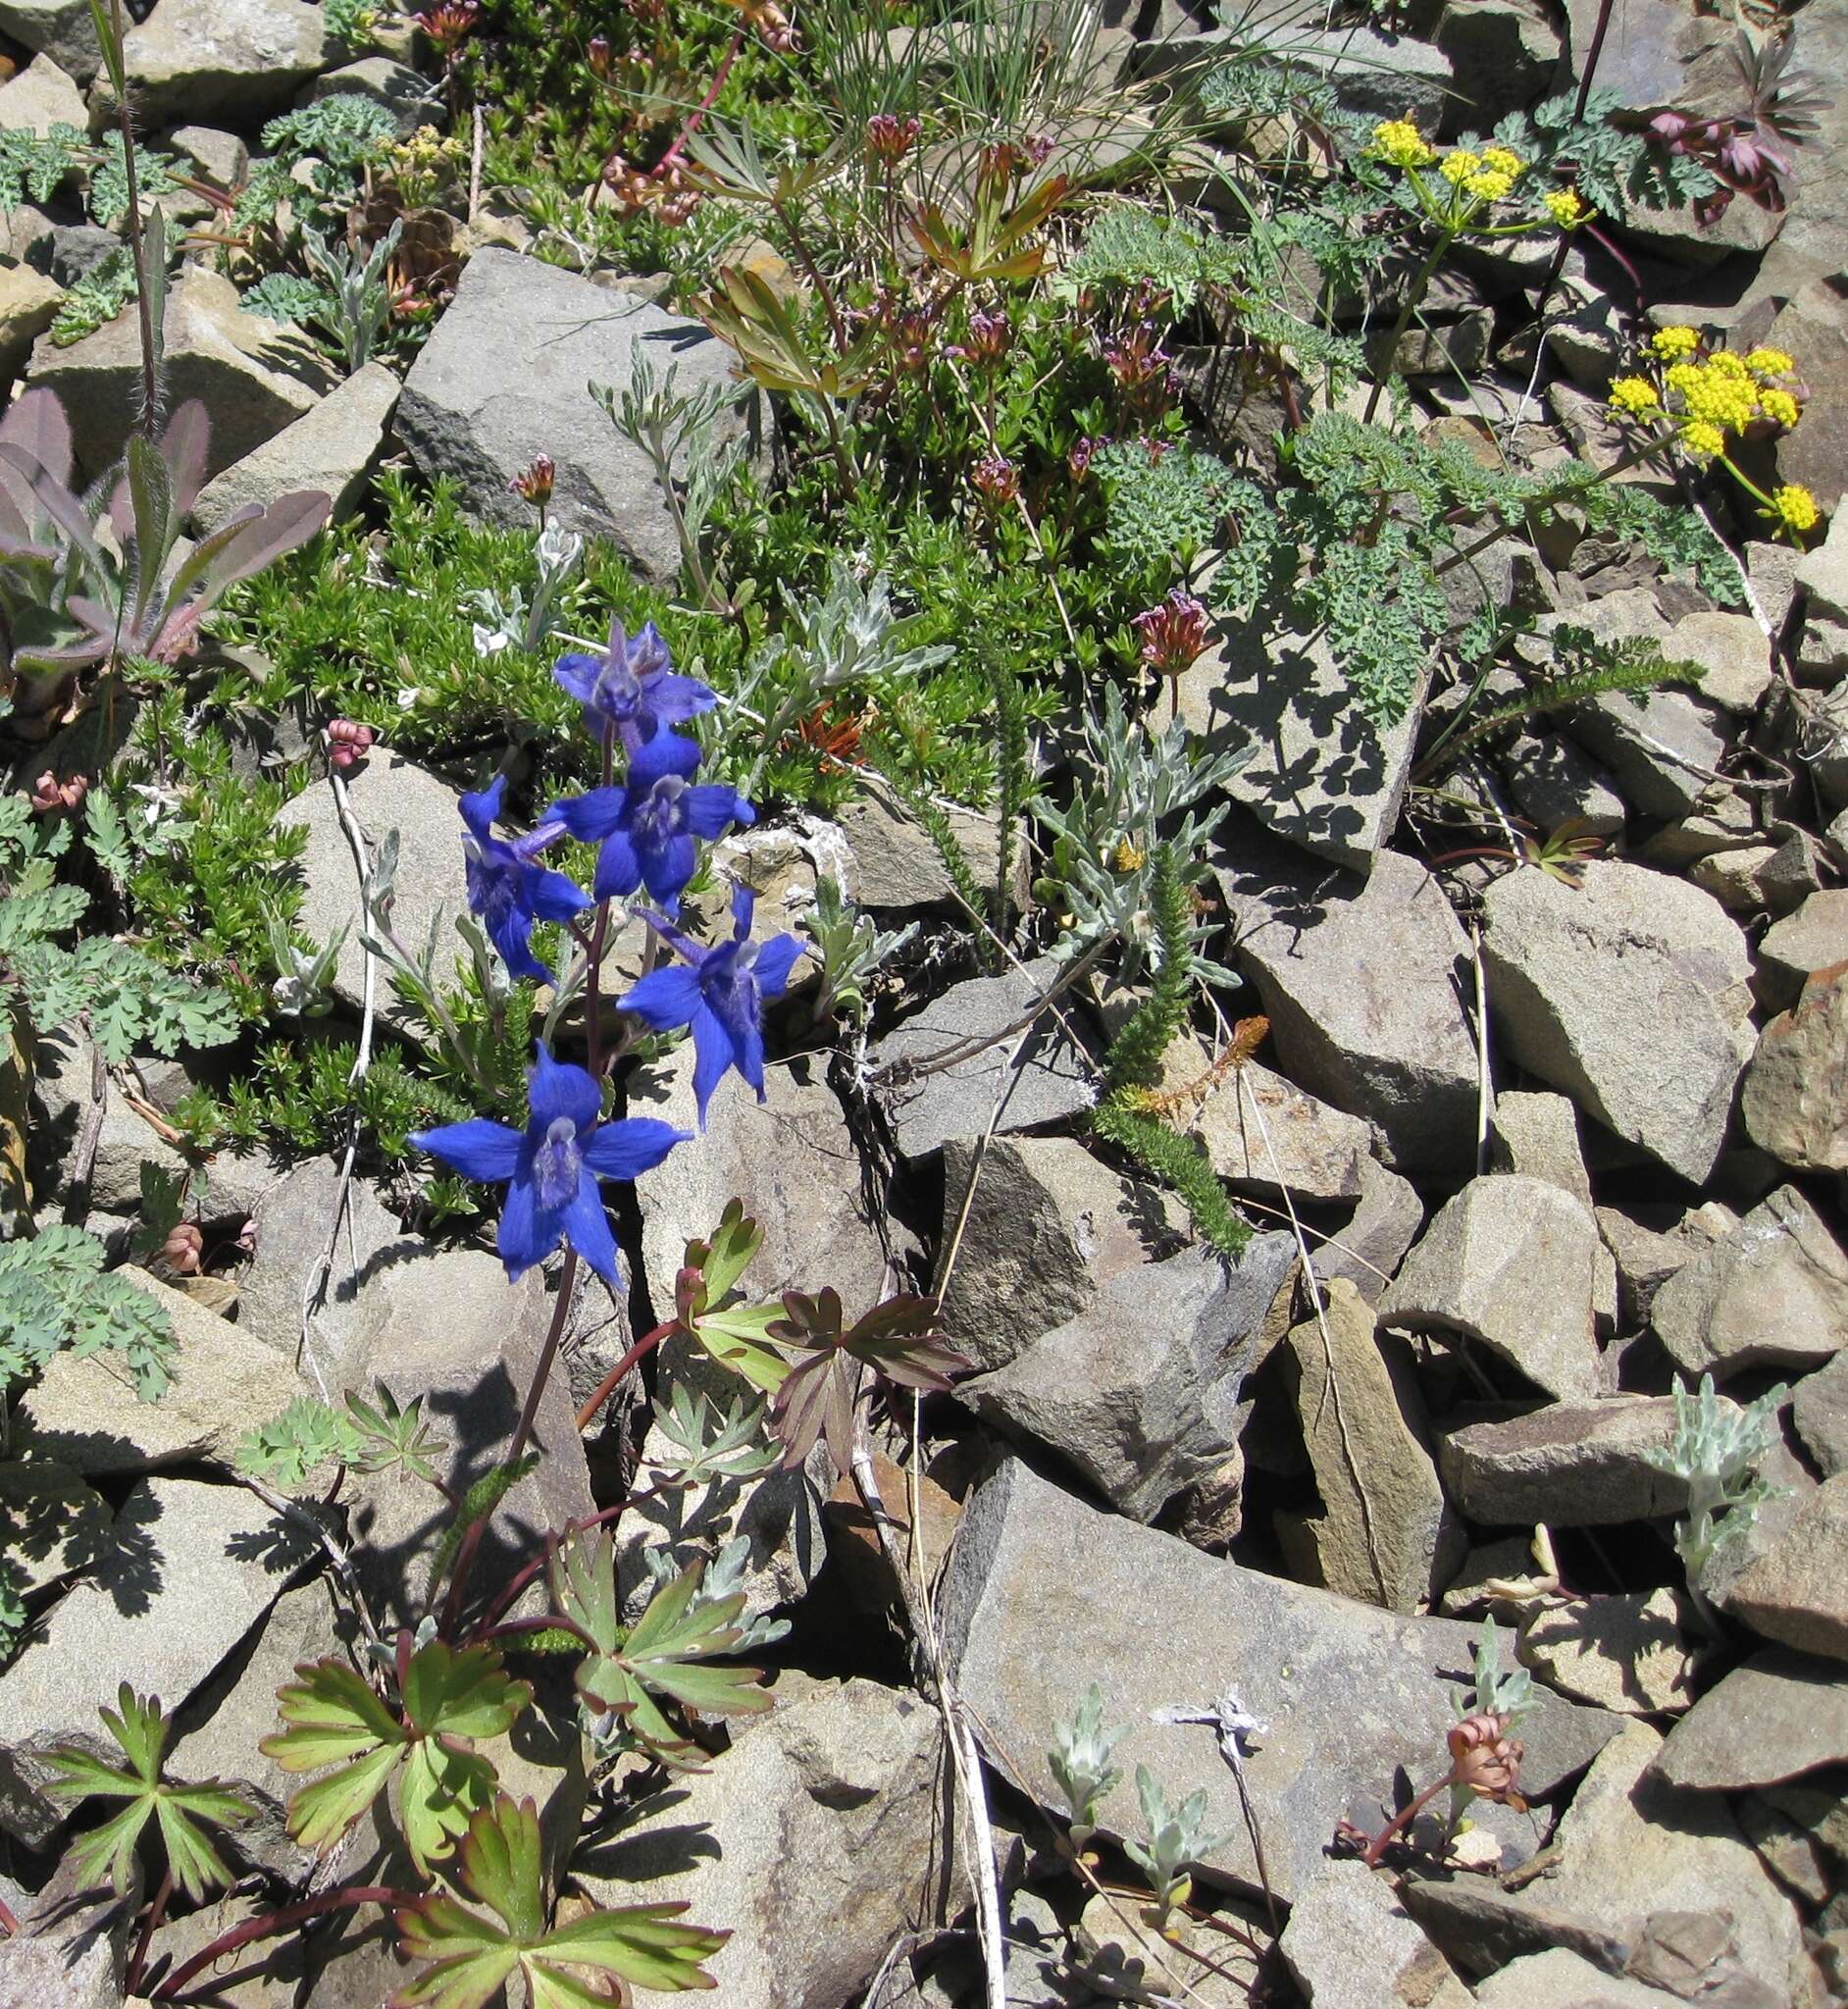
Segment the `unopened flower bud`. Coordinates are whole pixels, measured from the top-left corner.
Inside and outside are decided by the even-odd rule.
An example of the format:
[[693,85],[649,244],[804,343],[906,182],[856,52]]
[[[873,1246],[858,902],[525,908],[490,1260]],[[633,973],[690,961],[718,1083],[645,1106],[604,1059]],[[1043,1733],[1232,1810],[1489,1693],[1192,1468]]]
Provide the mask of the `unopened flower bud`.
[[203,1252],[203,1235],[197,1224],[183,1222],[175,1226],[167,1236],[159,1253],[159,1260],[177,1273],[183,1275],[197,1274],[201,1266]]
[[327,730],[330,760],[333,766],[343,771],[351,768],[364,758],[375,743],[376,735],[370,726],[345,718],[339,718],[331,722]]

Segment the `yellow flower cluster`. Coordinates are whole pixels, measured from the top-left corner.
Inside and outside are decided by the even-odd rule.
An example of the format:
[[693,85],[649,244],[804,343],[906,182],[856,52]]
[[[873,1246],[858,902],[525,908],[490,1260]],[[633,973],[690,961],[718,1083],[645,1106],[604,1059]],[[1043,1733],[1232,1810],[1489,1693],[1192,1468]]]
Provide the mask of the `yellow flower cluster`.
[[1799,485],[1790,484],[1776,489],[1769,498],[1776,521],[1782,527],[1795,532],[1806,532],[1815,527],[1820,518],[1820,510],[1811,491]]
[[1575,189],[1566,188],[1547,192],[1543,198],[1544,205],[1555,223],[1562,229],[1570,229],[1583,220],[1587,213],[1584,204]]
[[[1741,435],[1761,419],[1786,432],[1797,424],[1802,410],[1796,392],[1770,380],[1794,371],[1794,360],[1781,350],[1761,347],[1743,355],[1720,347],[1701,356],[1703,337],[1692,328],[1672,327],[1657,331],[1647,343],[1647,352],[1666,366],[1661,383],[1677,401],[1672,413],[1683,448],[1700,459],[1723,454],[1729,437]],[[1664,410],[1663,393],[1645,377],[1633,376],[1614,380],[1609,404],[1618,414],[1637,418]]]
[[1610,392],[1610,403],[1613,409],[1624,414],[1637,415],[1658,409],[1661,403],[1660,395],[1655,386],[1646,379],[1639,377],[1627,377],[1614,380]]
[[1686,327],[1669,327],[1659,331],[1652,336],[1648,346],[1653,355],[1662,361],[1672,361],[1690,356],[1699,348],[1702,339],[1697,330]]
[[1795,360],[1785,351],[1762,346],[1749,352],[1743,360],[1746,368],[1756,376],[1766,378],[1791,374],[1795,368]]
[[1469,176],[1481,171],[1484,164],[1479,154],[1463,149],[1455,149],[1445,156],[1439,165],[1439,172],[1454,184],[1463,183]]
[[1411,169],[1429,165],[1436,157],[1435,151],[1423,138],[1414,123],[1409,120],[1383,122],[1375,129],[1372,149],[1376,157],[1388,165],[1404,169]]

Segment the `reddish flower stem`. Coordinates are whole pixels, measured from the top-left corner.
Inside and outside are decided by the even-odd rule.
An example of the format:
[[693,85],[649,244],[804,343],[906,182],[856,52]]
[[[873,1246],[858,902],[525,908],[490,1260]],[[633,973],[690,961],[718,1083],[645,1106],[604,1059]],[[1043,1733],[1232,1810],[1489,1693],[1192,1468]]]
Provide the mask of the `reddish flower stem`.
[[124,1992],[131,1997],[138,1993],[150,1942],[164,1916],[174,1888],[173,1867],[169,1864],[146,1914],[129,1963],[125,1974]]
[[636,1342],[599,1383],[597,1387],[577,1413],[576,1423],[581,1434],[588,1430],[601,1407],[632,1368],[651,1350],[677,1329],[678,1319],[670,1319],[658,1325]]
[[1364,1865],[1369,1868],[1376,1867],[1389,1843],[1407,1828],[1435,1796],[1453,1782],[1454,1774],[1445,1774],[1412,1798],[1370,1842],[1362,1858]]
[[698,105],[689,116],[677,137],[651,172],[656,176],[663,176],[680,158],[690,138],[715,103],[742,49],[746,28],[742,25],[735,33],[705,94]]
[[279,1934],[312,1919],[372,1902],[391,1909],[414,1907],[423,1901],[420,1894],[384,1886],[355,1886],[318,1896],[246,1922],[219,1935],[156,1986],[151,2001],[174,2002],[187,1983],[229,1953],[257,1940]]

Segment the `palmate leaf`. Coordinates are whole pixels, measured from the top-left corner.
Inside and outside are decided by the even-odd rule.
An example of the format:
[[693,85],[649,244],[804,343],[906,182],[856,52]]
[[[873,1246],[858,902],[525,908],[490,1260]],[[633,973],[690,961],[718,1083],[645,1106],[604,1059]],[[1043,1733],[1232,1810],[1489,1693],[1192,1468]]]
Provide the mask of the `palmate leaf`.
[[785,1442],[784,1468],[799,1466],[822,1437],[843,1471],[851,1463],[854,1381],[849,1363],[861,1362],[881,1377],[898,1385],[935,1392],[948,1391],[951,1375],[971,1365],[936,1332],[937,1300],[905,1293],[880,1303],[844,1332],[840,1295],[828,1286],[814,1296],[792,1291],[784,1294],[785,1316],[768,1327],[770,1339],[803,1349],[809,1356],[789,1372],[774,1405],[773,1427]]
[[531,1700],[531,1687],[504,1674],[499,1655],[487,1646],[455,1650],[433,1638],[404,1667],[401,1718],[376,1696],[361,1675],[342,1662],[330,1659],[297,1667],[297,1680],[279,1690],[279,1710],[286,1728],[263,1741],[260,1748],[289,1773],[337,1769],[298,1790],[289,1803],[288,1830],[303,1846],[323,1852],[351,1828],[397,1774],[399,1821],[414,1860],[423,1872],[451,1853],[473,1814],[488,1802],[497,1780],[493,1765],[472,1748],[472,1740],[505,1732]]
[[711,1239],[689,1241],[676,1282],[676,1317],[682,1331],[720,1364],[768,1395],[776,1392],[789,1372],[787,1362],[767,1341],[767,1331],[778,1315],[776,1305],[726,1304],[740,1277],[762,1245],[763,1231],[754,1218],[744,1215],[740,1200],[729,1201]]
[[658,1589],[633,1628],[622,1627],[613,1544],[602,1530],[580,1531],[552,1550],[549,1574],[555,1613],[592,1648],[577,1670],[576,1684],[584,1704],[595,1714],[621,1714],[643,1746],[670,1762],[692,1746],[662,1709],[661,1697],[709,1715],[756,1714],[772,1706],[755,1668],[709,1665],[711,1658],[736,1649],[742,1635],[736,1623],[744,1605],[744,1593],[713,1601],[696,1601],[704,1565],[696,1562]]
[[473,1816],[461,1848],[457,1880],[467,1896],[493,1916],[474,1911],[446,1892],[396,1913],[402,1953],[428,1965],[390,1998],[389,2009],[484,2009],[518,1969],[524,1978],[530,2009],[607,2009],[620,1988],[581,1979],[584,1972],[666,1993],[716,1984],[699,1963],[719,1950],[730,1934],[676,1923],[687,1906],[673,1902],[595,1912],[546,1931],[542,1886],[542,1854],[535,1803],[498,1796]]
[[217,1780],[179,1785],[163,1781],[159,1774],[169,1729],[157,1698],[138,1699],[126,1681],[119,1690],[119,1710],[101,1709],[103,1723],[128,1761],[127,1768],[116,1768],[75,1747],[59,1747],[47,1755],[59,1776],[46,1784],[52,1795],[76,1802],[90,1797],[119,1798],[127,1803],[96,1829],[78,1839],[73,1853],[79,1875],[98,1883],[106,1880],[119,1897],[128,1889],[135,1847],[150,1819],[157,1822],[174,1880],[195,1903],[212,1887],[229,1884],[231,1877],[198,1822],[233,1825],[250,1818],[254,1809]]

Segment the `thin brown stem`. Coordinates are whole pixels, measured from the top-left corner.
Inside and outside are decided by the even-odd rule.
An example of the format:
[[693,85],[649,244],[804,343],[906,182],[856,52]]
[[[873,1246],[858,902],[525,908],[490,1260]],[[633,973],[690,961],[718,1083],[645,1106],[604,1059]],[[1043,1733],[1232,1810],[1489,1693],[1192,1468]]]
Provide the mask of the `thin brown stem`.
[[636,1342],[602,1379],[590,1396],[579,1409],[575,1419],[580,1434],[588,1430],[601,1408],[628,1374],[645,1355],[678,1328],[678,1319],[670,1319],[659,1324]]
[[175,2002],[187,1983],[226,1955],[262,1938],[275,1936],[314,1918],[371,1903],[393,1909],[413,1907],[423,1903],[421,1894],[385,1886],[354,1886],[321,1895],[245,1922],[220,1934],[160,1983],[150,1999],[157,2002]]
[[1447,1773],[1413,1797],[1387,1825],[1369,1844],[1362,1858],[1364,1865],[1370,1869],[1377,1866],[1386,1848],[1416,1817],[1433,1798],[1452,1783],[1452,1775]]
[[138,1994],[150,1943],[164,1917],[174,1889],[174,1870],[170,1863],[165,1871],[144,1918],[130,1961],[126,1971],[124,1989],[128,1996]]

